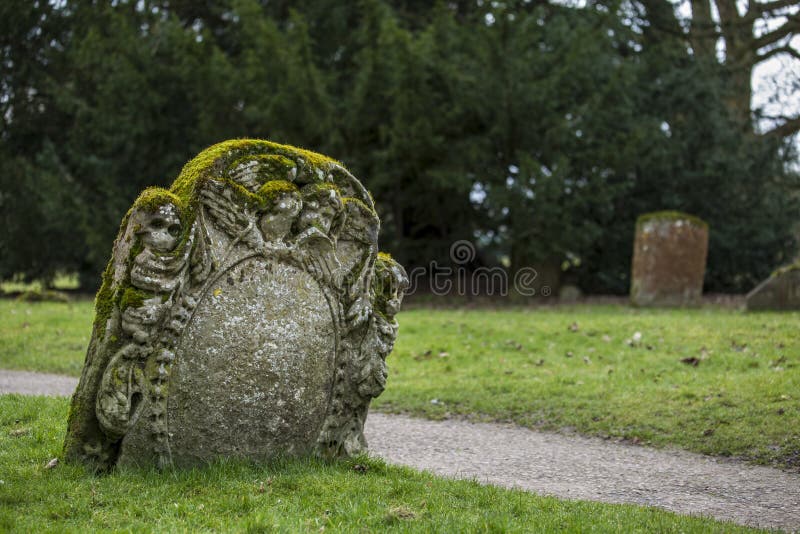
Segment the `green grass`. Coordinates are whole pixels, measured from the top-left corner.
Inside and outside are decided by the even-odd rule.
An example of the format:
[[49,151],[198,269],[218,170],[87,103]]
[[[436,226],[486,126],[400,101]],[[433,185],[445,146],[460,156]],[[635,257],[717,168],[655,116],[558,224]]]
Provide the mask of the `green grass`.
[[79,376],[82,370],[85,354],[91,333],[93,311],[92,302],[87,300],[67,303],[24,303],[11,300],[0,300],[0,368],[11,369],[19,369]]
[[[800,313],[748,313],[719,309],[685,310],[639,310],[623,307],[575,307],[537,310],[455,311],[410,310],[401,314],[400,338],[390,360],[389,388],[373,404],[380,409],[438,418],[457,415],[477,419],[510,421],[530,427],[574,430],[586,434],[626,439],[636,443],[676,446],[713,455],[742,457],[755,462],[800,468],[800,342],[797,335]],[[626,342],[639,331],[641,342],[632,346]],[[697,366],[680,361],[696,357]]]
[[[397,347],[389,359],[390,374],[387,391],[373,403],[378,410],[436,418],[463,416],[471,419],[509,421],[535,428],[573,431],[658,446],[671,445],[712,455],[741,457],[754,462],[800,469],[800,342],[797,335],[800,313],[746,313],[722,309],[678,310],[639,310],[622,307],[590,307],[457,311],[420,309],[403,311],[398,317],[401,324]],[[25,304],[0,300],[0,368],[28,369],[79,375],[91,328],[91,302]],[[626,344],[638,331],[642,336],[640,344]],[[680,361],[696,357],[697,366]]]
[[[379,532],[386,530],[420,532],[567,532],[744,532],[750,530],[727,523],[672,514],[654,508],[558,500],[522,492],[483,486],[471,481],[452,481],[367,459],[330,463],[312,460],[279,461],[260,466],[236,462],[219,463],[200,469],[179,471],[119,470],[105,476],[93,476],[78,466],[62,464],[46,470],[47,461],[59,454],[66,424],[67,399],[0,395],[0,532],[85,532],[89,531],[172,532],[216,531],[225,532],[318,532],[322,531]],[[355,469],[356,464],[368,469]]]

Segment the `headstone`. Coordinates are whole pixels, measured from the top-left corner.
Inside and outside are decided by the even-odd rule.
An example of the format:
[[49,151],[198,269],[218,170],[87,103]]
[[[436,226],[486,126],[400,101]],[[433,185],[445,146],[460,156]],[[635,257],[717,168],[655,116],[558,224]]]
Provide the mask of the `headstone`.
[[708,225],[698,218],[684,213],[665,211],[642,215],[637,221],[632,266],[631,299],[633,304],[639,306],[688,306],[698,304],[701,300],[708,246]]
[[753,289],[746,297],[746,306],[748,310],[800,310],[800,262],[776,270],[772,275]]
[[65,445],[65,457],[104,470],[116,465],[194,465],[222,457],[263,460],[278,456],[319,455],[329,457],[354,455],[366,449],[363,428],[370,401],[384,390],[387,373],[385,359],[392,349],[397,332],[396,316],[408,281],[404,269],[387,255],[378,252],[379,220],[370,194],[341,164],[318,154],[260,140],[235,140],[214,145],[189,162],[169,190],[154,187],[144,191],[124,218],[96,302],[94,328],[79,386],[72,400]]
[[570,284],[561,286],[559,294],[559,302],[566,304],[572,304],[576,303],[582,299],[583,295],[581,290],[578,286]]

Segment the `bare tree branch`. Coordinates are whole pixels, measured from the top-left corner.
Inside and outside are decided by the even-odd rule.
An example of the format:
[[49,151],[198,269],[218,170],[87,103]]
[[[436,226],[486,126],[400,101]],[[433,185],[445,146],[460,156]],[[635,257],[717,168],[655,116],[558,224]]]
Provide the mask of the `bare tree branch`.
[[753,18],[757,18],[766,14],[789,7],[800,5],[799,0],[775,0],[767,2],[756,2],[751,0],[749,4],[747,15]]
[[800,131],[800,115],[787,120],[786,122],[764,133],[765,136],[785,137]]
[[774,43],[800,30],[800,14],[794,14],[784,24],[772,31],[766,33],[754,40],[754,46],[759,49]]
[[735,0],[716,0],[717,9],[720,17],[720,21],[723,26],[730,24],[734,24],[742,18],[738,11]]
[[797,59],[800,59],[800,51],[797,50],[788,45],[784,46],[776,47],[758,55],[757,56],[757,60],[758,62],[762,61],[779,54],[787,54]]

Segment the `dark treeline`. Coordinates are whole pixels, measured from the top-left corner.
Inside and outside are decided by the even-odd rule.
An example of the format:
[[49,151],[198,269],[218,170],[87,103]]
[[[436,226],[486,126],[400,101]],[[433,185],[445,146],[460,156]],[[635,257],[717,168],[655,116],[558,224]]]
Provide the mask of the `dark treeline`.
[[210,144],[234,137],[257,137],[306,147],[339,158],[374,193],[383,222],[381,244],[407,266],[447,263],[452,241],[471,239],[479,248],[476,264],[536,265],[591,292],[626,292],[635,218],[647,210],[678,209],[706,218],[712,228],[706,290],[744,291],[793,254],[792,225],[797,218],[796,176],[785,169],[793,154],[786,139],[755,135],[751,127],[735,122],[725,103],[731,100],[727,71],[718,64],[699,61],[679,37],[645,22],[633,23],[622,9],[605,1],[577,9],[542,2],[308,1],[207,0],[58,2],[6,0],[0,4],[2,72],[0,79],[0,278],[17,274],[48,280],[57,270],[79,272],[86,288],[98,283],[120,220],[140,190],[149,185],[169,185],[187,160]]

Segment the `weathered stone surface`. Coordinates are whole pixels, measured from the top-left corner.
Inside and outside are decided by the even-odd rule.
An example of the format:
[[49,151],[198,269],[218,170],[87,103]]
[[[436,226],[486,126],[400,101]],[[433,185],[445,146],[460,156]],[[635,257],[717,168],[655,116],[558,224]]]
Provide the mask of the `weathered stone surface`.
[[657,212],[641,216],[637,222],[632,265],[631,300],[634,305],[643,306],[685,306],[699,303],[702,293],[708,246],[708,225],[694,216],[676,212]]
[[395,317],[408,283],[404,270],[387,255],[376,252],[379,223],[370,195],[340,164],[317,154],[264,141],[238,139],[210,147],[189,163],[169,190],[151,188],[142,193],[123,221],[97,300],[95,325],[79,387],[72,400],[64,455],[104,470],[115,465],[191,465],[225,456],[262,460],[278,455],[353,455],[366,448],[363,427],[370,400],[382,392],[386,382],[386,356],[391,352],[397,332]]
[[800,264],[794,264],[779,269],[752,290],[746,297],[746,306],[748,310],[800,310]]

